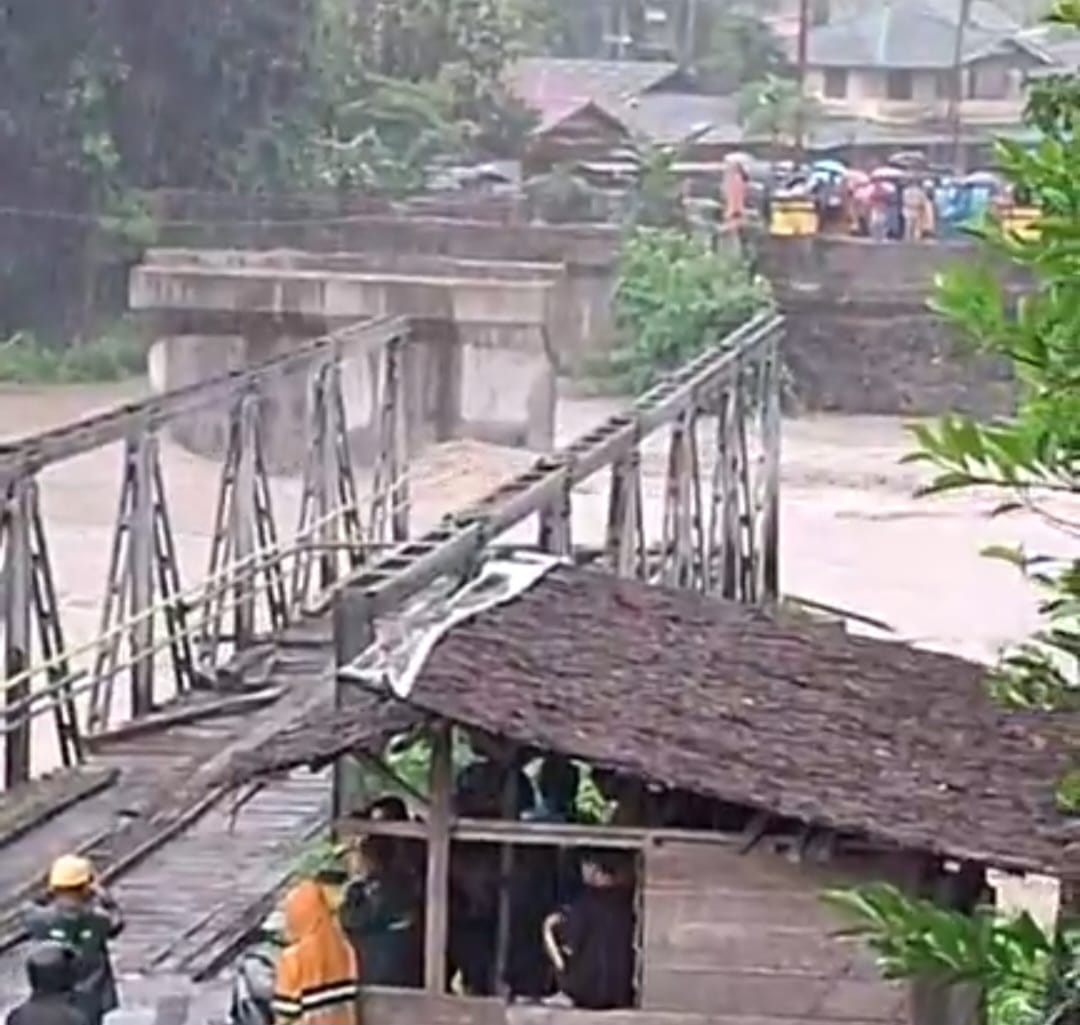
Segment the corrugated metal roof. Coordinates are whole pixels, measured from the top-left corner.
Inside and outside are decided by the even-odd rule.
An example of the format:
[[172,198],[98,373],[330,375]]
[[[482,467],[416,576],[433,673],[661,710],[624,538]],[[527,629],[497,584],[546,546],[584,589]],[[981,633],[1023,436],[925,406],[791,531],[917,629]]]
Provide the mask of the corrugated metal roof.
[[[808,37],[808,59],[810,64],[824,67],[945,70],[953,66],[957,16],[946,13],[945,7],[930,0],[905,1],[891,0],[881,6],[812,30]],[[1016,47],[1027,48],[1015,31],[986,27],[974,20],[965,31],[964,49],[966,61],[1015,51]]]

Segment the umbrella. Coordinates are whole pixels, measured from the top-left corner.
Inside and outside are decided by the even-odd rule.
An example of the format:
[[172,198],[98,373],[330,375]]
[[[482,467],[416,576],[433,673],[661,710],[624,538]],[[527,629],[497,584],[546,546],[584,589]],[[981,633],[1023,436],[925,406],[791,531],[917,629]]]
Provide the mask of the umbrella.
[[812,173],[821,174],[831,176],[842,176],[846,174],[848,170],[847,166],[843,162],[832,159],[823,159],[814,162],[811,168]]
[[920,151],[914,150],[902,151],[893,154],[888,160],[888,164],[901,168],[907,169],[912,168],[922,168],[926,166],[928,162],[926,155]]
[[846,180],[850,186],[858,186],[867,183],[871,180],[868,173],[860,169],[853,168],[846,171]]
[[1001,184],[999,177],[994,172],[982,170],[969,173],[963,180],[964,184],[979,186],[987,186],[996,187]]
[[873,170],[870,175],[871,179],[875,180],[896,181],[907,177],[906,172],[898,168],[886,165],[883,165]]

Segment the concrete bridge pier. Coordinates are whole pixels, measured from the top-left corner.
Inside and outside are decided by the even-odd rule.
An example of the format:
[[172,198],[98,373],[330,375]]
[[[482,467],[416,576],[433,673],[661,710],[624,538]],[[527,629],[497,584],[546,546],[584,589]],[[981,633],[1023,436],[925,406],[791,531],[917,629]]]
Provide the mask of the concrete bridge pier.
[[[131,307],[148,314],[156,340],[151,353],[151,381],[156,391],[187,385],[264,361],[334,328],[387,313],[408,316],[412,329],[402,357],[407,442],[413,450],[429,442],[465,438],[544,451],[554,440],[555,372],[551,343],[566,317],[565,279],[558,265],[481,265],[442,260],[439,266],[416,257],[418,273],[381,273],[342,265],[307,254],[250,254],[164,251],[153,254],[131,274]],[[298,427],[304,418],[308,374],[283,372],[264,392],[267,409],[266,451],[269,464],[280,473],[296,469],[308,444]],[[375,351],[346,356],[343,367],[346,418],[358,463],[370,462],[375,452],[380,404],[381,359]],[[220,456],[227,441],[228,411],[209,410],[172,426],[173,436],[185,447],[205,455]]]

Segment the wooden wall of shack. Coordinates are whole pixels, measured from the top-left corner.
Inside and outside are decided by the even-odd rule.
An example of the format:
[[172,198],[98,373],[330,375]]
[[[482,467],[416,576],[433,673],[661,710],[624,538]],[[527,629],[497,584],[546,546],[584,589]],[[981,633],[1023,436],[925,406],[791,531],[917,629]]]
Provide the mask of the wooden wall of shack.
[[645,854],[642,1012],[673,1011],[702,1015],[726,1025],[762,1020],[820,1025],[873,1025],[909,1022],[907,987],[883,980],[867,947],[859,939],[838,934],[851,923],[845,922],[821,900],[823,890],[875,878],[903,882],[904,860],[876,855],[850,856],[828,865],[793,864],[783,855],[764,850],[742,854],[737,848],[706,843],[665,843],[652,846]]

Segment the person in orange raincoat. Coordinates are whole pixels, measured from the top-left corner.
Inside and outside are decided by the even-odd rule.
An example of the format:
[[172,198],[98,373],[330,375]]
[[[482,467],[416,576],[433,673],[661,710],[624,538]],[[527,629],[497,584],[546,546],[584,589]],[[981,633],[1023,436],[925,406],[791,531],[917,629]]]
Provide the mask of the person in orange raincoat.
[[312,880],[304,880],[292,889],[286,898],[284,911],[287,946],[283,951],[276,967],[273,1003],[275,1025],[359,1025],[358,1005],[360,975],[354,950],[342,932],[325,898],[322,888]]

